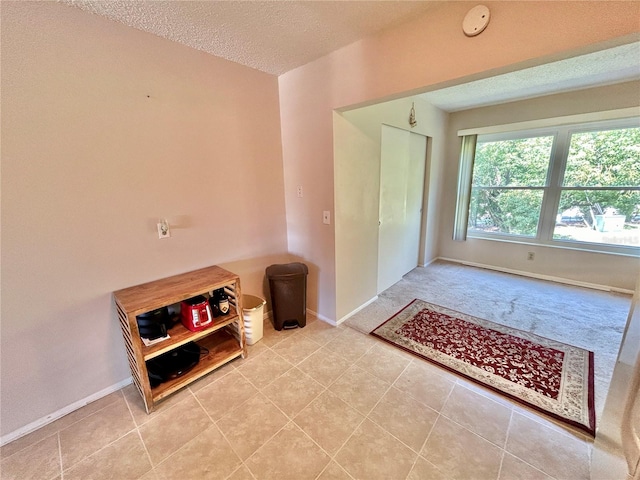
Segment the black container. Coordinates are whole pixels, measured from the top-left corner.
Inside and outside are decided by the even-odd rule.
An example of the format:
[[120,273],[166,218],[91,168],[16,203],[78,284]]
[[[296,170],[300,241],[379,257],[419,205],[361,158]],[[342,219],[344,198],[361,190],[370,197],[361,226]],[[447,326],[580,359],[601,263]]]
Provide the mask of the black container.
[[147,361],[147,368],[151,386],[154,387],[169,380],[182,376],[198,364],[200,359],[200,347],[194,342],[188,342],[178,348]]
[[267,267],[266,272],[269,284],[275,330],[279,330],[306,326],[306,288],[308,271],[308,267],[303,263],[295,262],[287,264],[278,264]]
[[213,317],[216,317],[228,315],[230,311],[230,306],[228,296],[223,288],[221,289],[214,290],[212,295],[209,299],[209,303],[212,313]]
[[158,309],[138,315],[136,318],[140,335],[140,336],[151,340],[166,336],[168,330],[173,324],[172,320],[167,307],[163,307]]

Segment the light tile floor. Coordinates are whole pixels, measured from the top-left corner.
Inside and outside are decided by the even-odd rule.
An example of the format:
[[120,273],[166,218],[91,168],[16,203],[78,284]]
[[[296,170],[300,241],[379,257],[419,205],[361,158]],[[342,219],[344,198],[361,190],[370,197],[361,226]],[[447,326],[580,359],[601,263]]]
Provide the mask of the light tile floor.
[[319,479],[413,480],[432,479],[588,479],[591,441],[577,432],[572,432],[520,406],[382,342],[347,327],[334,328],[309,316],[306,328],[277,332],[267,322],[264,339],[249,348],[248,358],[234,361],[167,399],[150,415],[145,414],[140,396],[130,385],[1,448],[1,479],[140,479],[144,480],[195,479]]

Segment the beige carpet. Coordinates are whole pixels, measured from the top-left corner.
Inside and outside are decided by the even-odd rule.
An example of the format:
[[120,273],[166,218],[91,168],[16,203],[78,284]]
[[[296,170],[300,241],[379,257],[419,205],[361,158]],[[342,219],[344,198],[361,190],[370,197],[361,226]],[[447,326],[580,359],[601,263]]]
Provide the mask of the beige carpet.
[[414,299],[420,299],[491,321],[523,330],[593,351],[595,355],[595,402],[597,419],[601,418],[610,381],[631,302],[631,296],[566,285],[452,263],[439,261],[424,268],[419,267],[408,274],[399,282],[381,294],[377,300],[347,320],[345,324],[364,333],[368,333]]

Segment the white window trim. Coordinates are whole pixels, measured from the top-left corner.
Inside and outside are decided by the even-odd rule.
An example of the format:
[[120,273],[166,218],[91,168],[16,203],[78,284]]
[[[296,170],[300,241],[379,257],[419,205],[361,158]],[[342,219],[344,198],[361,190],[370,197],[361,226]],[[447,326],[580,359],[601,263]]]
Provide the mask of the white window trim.
[[515,133],[519,131],[540,130],[540,129],[557,127],[565,125],[572,125],[605,122],[611,120],[618,120],[631,119],[640,117],[640,107],[631,107],[627,108],[611,110],[599,112],[593,112],[559,117],[540,119],[515,123],[471,128],[457,131],[458,136]]
[[[459,211],[461,209],[466,211],[468,216],[470,194],[464,203],[459,200],[456,211],[456,220],[458,240],[463,240],[467,237],[472,238],[577,250],[637,257],[640,253],[640,247],[586,242],[573,240],[553,239],[556,215],[562,190],[561,182],[564,171],[571,133],[621,128],[640,127],[640,108],[627,109],[610,111],[605,113],[618,112],[617,116],[612,119],[603,120],[603,115],[598,115],[597,121],[583,121],[579,123],[566,123],[566,119],[585,118],[585,115],[562,117],[555,119],[555,125],[545,124],[540,126],[538,121],[529,122],[476,129],[460,130],[458,134],[463,133],[467,136],[482,135],[482,141],[503,140],[532,137],[552,134],[556,136],[551,154],[553,168],[549,169],[547,184],[544,188],[546,194],[541,207],[540,218],[542,223],[538,227],[536,237],[494,233],[486,233],[474,231],[467,231],[465,225],[462,239],[460,231],[461,226],[457,222],[462,216]],[[472,181],[473,159],[470,168],[463,171],[463,157],[461,156],[460,173],[467,174],[469,187]],[[505,130],[506,128],[534,124],[538,124],[538,128]],[[620,112],[630,113],[634,115],[621,117]],[[460,175],[459,186],[464,182]]]

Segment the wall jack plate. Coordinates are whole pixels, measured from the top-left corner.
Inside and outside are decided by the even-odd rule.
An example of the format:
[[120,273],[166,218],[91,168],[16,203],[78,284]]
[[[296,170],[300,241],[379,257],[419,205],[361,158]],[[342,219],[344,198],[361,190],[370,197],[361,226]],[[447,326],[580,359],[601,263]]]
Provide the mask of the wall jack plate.
[[169,238],[171,235],[169,226],[168,222],[165,221],[157,223],[158,237],[160,239]]

